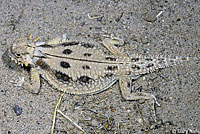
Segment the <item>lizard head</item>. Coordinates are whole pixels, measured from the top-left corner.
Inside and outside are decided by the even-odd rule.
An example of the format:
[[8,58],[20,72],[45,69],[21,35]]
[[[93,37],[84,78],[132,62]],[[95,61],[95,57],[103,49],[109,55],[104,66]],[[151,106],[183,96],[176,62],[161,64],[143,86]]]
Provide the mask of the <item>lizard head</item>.
[[18,64],[22,66],[26,66],[26,67],[30,65],[33,65],[31,58],[33,56],[34,48],[34,44],[35,43],[31,42],[25,38],[18,38],[20,39],[16,39],[9,50],[9,54],[11,58],[11,60],[15,61]]

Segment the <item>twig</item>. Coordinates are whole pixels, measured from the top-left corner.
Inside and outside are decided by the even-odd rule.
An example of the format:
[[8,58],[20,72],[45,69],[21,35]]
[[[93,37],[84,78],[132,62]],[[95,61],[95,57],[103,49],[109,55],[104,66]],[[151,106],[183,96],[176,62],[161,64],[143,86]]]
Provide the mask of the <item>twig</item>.
[[102,18],[103,16],[104,15],[98,16],[93,16],[92,18],[88,12],[88,17],[90,20]]
[[57,112],[58,112],[63,116],[76,127],[86,134],[86,132],[77,124],[71,120],[71,119],[58,109]]
[[62,99],[63,95],[64,97],[65,92],[65,90],[61,95],[57,104],[54,111],[53,122],[52,126],[51,133],[52,134],[54,133],[54,129],[55,125],[56,117],[57,110],[60,105],[60,103]]

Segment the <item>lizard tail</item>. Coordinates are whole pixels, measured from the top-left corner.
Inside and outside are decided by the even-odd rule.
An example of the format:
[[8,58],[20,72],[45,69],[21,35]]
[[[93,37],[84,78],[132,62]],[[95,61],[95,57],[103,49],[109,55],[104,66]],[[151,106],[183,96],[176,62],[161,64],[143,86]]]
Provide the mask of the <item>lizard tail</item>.
[[170,67],[178,65],[181,65],[189,61],[193,61],[199,58],[189,57],[184,57],[178,56],[174,57],[164,56],[157,55],[159,56],[140,57],[132,58],[131,68],[134,73],[134,74],[138,75],[139,74],[144,74],[148,73],[153,72],[156,70]]

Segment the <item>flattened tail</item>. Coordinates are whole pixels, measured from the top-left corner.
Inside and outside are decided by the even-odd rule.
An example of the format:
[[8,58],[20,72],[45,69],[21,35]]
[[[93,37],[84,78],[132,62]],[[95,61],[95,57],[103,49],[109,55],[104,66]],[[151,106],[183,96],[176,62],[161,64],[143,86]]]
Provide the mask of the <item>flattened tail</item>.
[[152,61],[153,65],[154,63],[153,70],[155,70],[165,68],[172,67],[178,65],[183,65],[188,62],[194,59],[190,57],[180,57],[182,56],[171,57],[155,56],[153,56]]
[[164,68],[178,65],[182,65],[188,62],[195,61],[199,59],[195,57],[185,57],[177,56],[175,57],[167,57],[163,58],[161,56],[161,58],[159,57],[155,58],[155,62],[153,62],[159,66],[159,68]]
[[180,56],[172,57],[167,57],[157,56],[153,58],[153,62],[154,66],[148,71],[152,72],[159,69],[171,67],[175,67],[179,65],[183,66],[188,65],[190,64],[188,63],[199,61],[200,59],[196,57],[184,57]]
[[133,61],[131,66],[132,70],[135,75],[144,74],[153,72],[159,69],[162,69],[179,65],[183,65],[188,62],[193,61],[199,60],[199,58],[193,57],[184,57],[178,56],[174,57],[164,56],[151,56],[149,57],[137,57],[132,58],[132,62]]

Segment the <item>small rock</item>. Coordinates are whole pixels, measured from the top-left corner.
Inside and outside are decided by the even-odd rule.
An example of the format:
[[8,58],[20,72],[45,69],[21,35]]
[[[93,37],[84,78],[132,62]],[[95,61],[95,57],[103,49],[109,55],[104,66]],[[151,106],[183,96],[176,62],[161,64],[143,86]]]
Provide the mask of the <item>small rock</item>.
[[5,39],[1,41],[0,44],[2,45],[6,45],[7,41],[6,39]]
[[188,26],[192,26],[196,24],[195,23],[198,21],[193,18],[189,18],[185,20],[185,22]]
[[102,17],[100,17],[96,19],[99,21],[102,21]]
[[150,42],[148,38],[143,36],[141,38],[141,42],[144,44],[146,44]]
[[80,25],[81,26],[83,27],[85,24],[85,22],[81,22]]
[[156,17],[159,12],[160,11],[155,10],[151,10],[153,11],[149,11],[144,17],[144,20],[149,22],[153,22],[157,20],[157,17]]
[[22,114],[22,107],[18,106],[19,105],[15,105],[12,107],[16,115],[18,116]]

